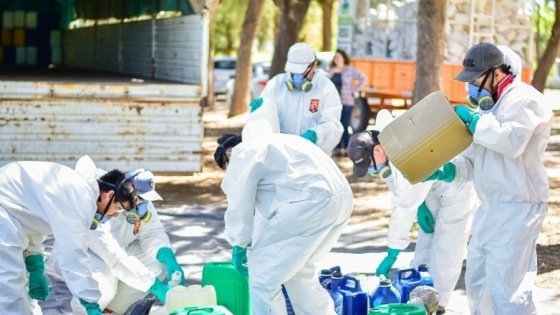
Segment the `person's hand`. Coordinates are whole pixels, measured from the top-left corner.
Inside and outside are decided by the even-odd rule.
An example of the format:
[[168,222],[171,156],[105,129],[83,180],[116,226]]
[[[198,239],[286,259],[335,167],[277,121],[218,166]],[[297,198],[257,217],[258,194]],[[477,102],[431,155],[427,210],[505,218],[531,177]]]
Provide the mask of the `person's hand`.
[[417,218],[418,224],[424,233],[430,234],[434,232],[434,229],[435,221],[432,214],[429,209],[425,203],[422,203],[419,207],[417,211]]
[[468,108],[467,106],[463,105],[457,105],[454,109],[459,118],[466,124],[468,128],[472,135],[475,132],[477,123],[480,117],[480,113],[474,111]]
[[236,246],[234,246],[232,252],[232,263],[234,267],[238,273],[244,276],[248,276],[247,257],[247,249],[242,247]]
[[161,247],[158,251],[156,256],[157,260],[166,265],[167,273],[167,281],[171,281],[174,272],[178,270],[181,274],[181,279],[179,283],[180,285],[184,285],[185,281],[185,277],[184,272],[182,268],[178,263],[174,254],[171,248],[167,247]]
[[103,315],[103,313],[98,303],[91,302],[87,302],[81,299],[79,299],[79,301],[84,308],[86,309],[86,313],[89,315]]
[[33,299],[37,300],[46,301],[49,294],[49,285],[47,280],[44,274],[44,261],[42,255],[35,254],[27,257],[25,261],[26,268],[29,273],[29,296]]
[[156,278],[154,283],[150,288],[148,292],[151,293],[159,300],[164,304],[165,304],[166,300],[166,296],[167,292],[172,288],[166,284],[165,284],[157,278]]
[[251,101],[249,105],[250,109],[250,113],[254,112],[257,109],[262,106],[263,102],[263,99],[261,98],[256,98]]
[[308,130],[302,134],[301,133],[301,137],[302,137],[310,141],[315,144],[317,140],[317,136],[315,131],[310,129],[311,130]]
[[396,261],[397,257],[401,250],[389,248],[387,250],[387,255],[380,264],[376,270],[376,276],[379,276],[384,275],[386,279],[389,279],[389,272]]
[[456,167],[453,163],[449,162],[447,162],[443,167],[437,170],[421,182],[425,182],[435,180],[444,181],[442,182],[450,183],[455,179],[456,173]]

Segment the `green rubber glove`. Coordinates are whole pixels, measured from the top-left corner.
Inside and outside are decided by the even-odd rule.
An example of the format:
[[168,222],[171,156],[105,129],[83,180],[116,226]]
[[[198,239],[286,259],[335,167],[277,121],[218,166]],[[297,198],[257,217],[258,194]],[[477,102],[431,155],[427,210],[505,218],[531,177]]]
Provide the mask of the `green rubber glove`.
[[236,246],[234,246],[232,252],[232,263],[234,267],[238,273],[244,276],[248,276],[247,257],[247,249],[242,247]]
[[261,98],[256,98],[251,101],[249,105],[250,109],[250,113],[254,112],[257,109],[262,106],[263,102],[263,99]]
[[172,288],[166,284],[162,283],[157,277],[154,283],[150,288],[148,292],[152,293],[154,296],[164,304],[165,304],[167,292]]
[[444,181],[442,182],[450,183],[455,179],[456,173],[456,167],[453,163],[449,162],[442,167],[422,181],[423,182],[435,180]]
[[42,255],[34,254],[36,255],[31,255],[26,258],[25,261],[26,268],[29,273],[29,296],[33,299],[37,300],[46,301],[49,294],[49,285],[47,280],[44,274],[44,261]]
[[376,274],[377,276],[384,275],[386,279],[389,279],[389,272],[396,261],[398,254],[399,256],[400,250],[391,248],[387,248],[387,255],[380,264],[376,270]]
[[432,214],[429,209],[425,203],[422,203],[419,207],[417,211],[417,218],[418,224],[424,233],[430,234],[434,232],[434,229],[435,221]]
[[459,118],[466,124],[471,134],[475,133],[477,123],[480,117],[480,113],[474,111],[468,108],[467,106],[463,105],[457,105],[454,109]]
[[165,265],[167,270],[167,281],[171,281],[172,276],[175,271],[179,271],[181,274],[181,279],[179,283],[180,285],[184,285],[185,281],[185,277],[184,272],[182,268],[178,263],[174,254],[171,248],[167,247],[162,247],[157,251],[156,259]]
[[98,303],[87,302],[81,299],[79,299],[80,302],[84,307],[85,308],[88,315],[103,315],[103,313]]
[[303,138],[307,139],[313,143],[315,144],[317,141],[317,136],[315,131],[313,130],[308,130],[302,134],[301,135]]

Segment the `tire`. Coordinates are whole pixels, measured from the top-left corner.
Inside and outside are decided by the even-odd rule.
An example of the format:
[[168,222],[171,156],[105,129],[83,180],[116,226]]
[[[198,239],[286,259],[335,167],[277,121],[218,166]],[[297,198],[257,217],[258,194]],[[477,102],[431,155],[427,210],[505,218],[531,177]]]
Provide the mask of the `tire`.
[[354,133],[360,132],[366,130],[368,126],[371,115],[369,104],[367,103],[367,99],[363,98],[355,98],[354,106],[352,112],[350,120],[350,126]]

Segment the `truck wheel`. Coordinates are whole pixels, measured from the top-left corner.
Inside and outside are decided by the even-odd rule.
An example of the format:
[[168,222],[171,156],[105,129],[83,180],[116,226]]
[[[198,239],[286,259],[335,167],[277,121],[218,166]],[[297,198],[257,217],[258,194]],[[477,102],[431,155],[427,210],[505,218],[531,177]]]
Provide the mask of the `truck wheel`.
[[351,115],[350,121],[350,125],[354,133],[364,131],[368,127],[369,121],[371,114],[369,104],[367,103],[367,99],[363,98],[355,98],[355,101]]

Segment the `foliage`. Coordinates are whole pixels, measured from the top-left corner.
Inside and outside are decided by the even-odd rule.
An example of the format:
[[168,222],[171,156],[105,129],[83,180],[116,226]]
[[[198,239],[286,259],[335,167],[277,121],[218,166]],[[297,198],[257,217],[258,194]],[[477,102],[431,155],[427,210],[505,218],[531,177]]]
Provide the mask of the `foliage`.
[[551,35],[551,31],[555,18],[555,5],[554,1],[548,0],[543,1],[537,1],[535,4],[536,9],[534,13],[534,19],[533,17],[534,25],[535,39],[536,49],[537,55],[535,56],[538,61],[546,48],[548,42]]
[[211,29],[214,31],[215,39],[214,54],[215,56],[224,55],[235,55],[237,50],[239,47],[240,36],[243,20],[248,4],[248,0],[225,0],[221,2],[216,11],[215,16],[212,21]]

